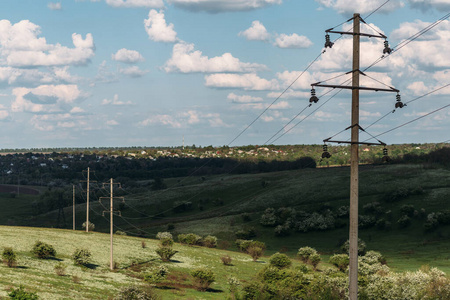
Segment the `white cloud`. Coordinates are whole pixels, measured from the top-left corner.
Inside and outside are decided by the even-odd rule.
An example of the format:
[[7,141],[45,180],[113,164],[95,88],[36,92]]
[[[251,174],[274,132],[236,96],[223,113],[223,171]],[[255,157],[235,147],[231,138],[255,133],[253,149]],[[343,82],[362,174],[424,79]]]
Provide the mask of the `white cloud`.
[[114,120],[113,120],[108,120],[106,123],[106,125],[111,126],[115,126],[120,124],[116,121]]
[[126,68],[122,68],[118,71],[122,74],[135,78],[141,77],[148,73],[150,71],[145,70],[141,70],[139,67],[135,66],[131,66],[131,67]]
[[47,6],[50,10],[61,10],[62,8],[61,2],[55,2],[57,3],[49,2]]
[[162,115],[156,115],[149,118],[141,122],[139,122],[139,125],[144,126],[148,126],[156,124],[157,125],[166,125],[173,128],[180,128],[182,127],[181,123],[176,120],[176,118],[166,114]]
[[435,9],[443,11],[448,11],[450,8],[450,2],[447,0],[425,0],[427,1],[421,0],[408,0],[408,1],[413,8],[417,8],[423,11],[426,11],[431,9]]
[[282,95],[281,96],[281,92],[271,92],[267,94],[267,97],[272,98],[276,98],[280,97],[280,99],[293,99],[308,100],[311,96],[309,92],[295,91],[290,89],[287,91]]
[[205,76],[205,84],[207,87],[220,88],[237,88],[247,90],[279,90],[279,83],[275,80],[271,80],[271,81],[261,78],[255,74],[251,73],[252,74],[214,74]]
[[[411,66],[419,70],[430,70],[430,68],[450,68],[450,57],[446,54],[450,53],[450,21],[444,20],[430,32],[402,48],[392,56],[392,59],[399,68],[406,68],[407,66]],[[392,37],[396,39],[403,39],[412,35],[418,32],[430,24],[430,23],[417,20],[415,22],[409,23],[402,23],[399,28],[392,32]]]
[[125,63],[132,64],[144,61],[143,57],[138,51],[125,49],[126,48],[119,49],[116,53],[111,55],[112,59],[116,61],[119,61]]
[[311,47],[312,43],[308,38],[304,36],[300,36],[295,33],[294,33],[290,35],[282,34],[278,35],[276,39],[275,40],[274,45],[280,48],[306,48]]
[[130,8],[137,7],[158,8],[164,8],[164,4],[162,0],[106,0],[106,3],[111,6],[116,7],[121,7]]
[[[242,103],[237,105],[236,104],[236,109],[243,110],[262,110],[266,109],[269,105],[270,104],[264,103]],[[286,101],[280,101],[270,106],[270,110],[288,109],[291,108],[290,104]]]
[[283,0],[250,0],[252,1],[244,0],[167,0],[167,2],[181,8],[193,11],[205,11],[211,13],[216,13],[228,11],[240,11],[251,10],[261,8],[270,5],[277,4],[281,4]]
[[292,89],[301,89],[305,90],[311,88],[310,84],[317,82],[319,76],[316,74],[314,75],[308,72],[298,71],[283,71],[285,72],[277,73],[276,75],[278,79],[282,82],[284,88],[285,87],[291,86]]
[[227,97],[228,101],[229,100],[233,103],[254,103],[261,102],[264,100],[260,97],[255,97],[248,95],[237,95],[233,93],[230,93]]
[[149,13],[148,18],[144,20],[145,29],[150,39],[157,42],[164,42],[173,43],[177,41],[177,34],[174,30],[174,25],[171,23],[167,25],[163,11],[158,12],[152,9]]
[[102,103],[100,104],[105,105],[123,106],[126,105],[132,105],[132,102],[130,101],[124,102],[119,100],[119,98],[118,94],[115,94],[113,98],[114,99],[103,99]]
[[248,40],[255,40],[264,41],[269,39],[270,35],[267,31],[263,24],[256,20],[257,21],[253,21],[251,27],[247,29],[244,31],[239,32],[238,36],[242,36],[244,37]]
[[85,112],[85,110],[79,107],[73,107],[70,111],[71,114],[84,114]]
[[58,112],[62,111],[64,106],[72,103],[79,98],[83,96],[77,85],[42,85],[32,89],[26,88],[17,88],[13,89],[12,94],[16,97],[11,106],[12,111],[17,112],[22,112],[22,111],[35,113],[52,112]]
[[207,124],[212,127],[229,127],[220,119],[220,114],[216,113],[206,113],[195,110],[190,110],[186,111],[176,112],[171,115],[169,114],[161,114],[150,117],[143,121],[139,122],[139,126],[164,125],[173,128],[187,128],[194,125],[199,124]]
[[194,51],[194,44],[183,43],[174,44],[172,56],[163,67],[166,72],[174,72],[189,73],[200,72],[209,73],[232,72],[251,72],[259,70],[265,70],[266,66],[254,63],[246,63],[242,62],[237,58],[233,57],[230,53],[226,53],[219,57],[208,58],[207,56],[204,56],[202,52],[198,50]]
[[[358,12],[362,14],[370,13],[382,5],[382,4],[387,1],[383,0],[379,1],[369,0],[317,0],[315,1],[326,7],[331,8],[342,14],[353,14],[354,12]],[[399,0],[392,0],[382,7],[379,11],[387,13],[392,11],[400,7],[404,6],[403,2]]]
[[72,33],[72,40],[75,48],[70,48],[57,44],[47,44],[46,39],[38,36],[40,33],[40,27],[27,20],[21,21],[13,25],[7,20],[0,20],[0,51],[4,62],[10,66],[25,67],[48,66],[68,65],[72,64],[77,65],[82,65],[87,64],[94,55],[95,48],[92,35],[88,32],[84,40],[80,34]]

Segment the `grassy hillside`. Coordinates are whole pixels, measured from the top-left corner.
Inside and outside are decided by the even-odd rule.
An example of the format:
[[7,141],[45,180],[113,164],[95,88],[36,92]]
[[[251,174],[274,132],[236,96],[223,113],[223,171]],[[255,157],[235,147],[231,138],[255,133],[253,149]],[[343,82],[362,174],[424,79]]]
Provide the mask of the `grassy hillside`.
[[[118,265],[118,269],[113,272],[109,271],[109,235],[100,233],[89,233],[67,230],[0,226],[0,247],[12,247],[18,253],[18,263],[16,268],[9,268],[4,265],[0,265],[0,296],[6,296],[8,290],[12,287],[16,288],[20,285],[24,286],[26,290],[36,292],[41,299],[111,299],[121,287],[133,285],[144,285],[142,278],[145,272],[153,267],[163,264],[169,268],[169,275],[170,281],[156,290],[165,299],[225,299],[228,294],[227,276],[232,275],[246,282],[250,281],[253,275],[265,265],[267,258],[261,258],[258,263],[253,262],[249,255],[227,251],[198,247],[192,247],[175,244],[174,249],[180,252],[173,257],[173,262],[163,263],[155,252],[157,245],[155,240],[124,236],[114,236],[114,258]],[[216,272],[216,281],[209,292],[200,292],[195,290],[192,280],[189,275],[190,270],[199,267],[208,267]],[[53,245],[57,252],[55,259],[39,259],[33,256],[30,251],[37,240]],[[89,249],[92,253],[92,262],[89,268],[74,266],[70,257],[76,248],[82,248]],[[53,267],[61,261],[67,268],[65,277],[56,275]],[[220,260],[222,255],[230,255],[233,259],[232,266],[224,266]],[[142,248],[142,241],[146,242],[146,248]]]
[[[180,178],[164,180],[169,189],[155,191],[149,190],[142,181],[142,188],[125,188],[115,193],[125,197],[125,204],[116,201],[115,206],[121,209],[123,218],[115,217],[116,230],[123,230],[131,234],[154,238],[157,232],[170,230],[175,236],[180,233],[195,233],[201,235],[215,235],[220,239],[220,248],[232,250],[236,232],[242,229],[252,229],[257,235],[251,239],[262,240],[267,244],[269,254],[279,251],[294,255],[299,247],[308,245],[317,248],[322,254],[329,255],[339,251],[339,246],[348,238],[347,218],[341,218],[339,228],[302,232],[291,229],[288,236],[279,237],[274,235],[274,228],[260,225],[261,217],[267,208],[289,207],[299,211],[312,212],[335,211],[349,203],[349,167],[309,169],[269,173]],[[391,224],[389,228],[381,230],[375,226],[360,229],[360,236],[367,244],[369,249],[380,251],[387,256],[389,265],[401,271],[416,269],[425,264],[438,267],[450,274],[450,225],[441,225],[427,232],[424,227],[428,214],[450,209],[450,170],[436,165],[415,164],[411,165],[399,164],[395,165],[366,165],[360,167],[360,214],[388,220]],[[58,211],[30,217],[32,200],[31,196],[21,195],[13,199],[6,194],[0,200],[3,207],[8,207],[10,211],[0,214],[2,224],[10,224],[52,227],[57,226]],[[97,231],[109,232],[109,219],[102,216],[102,212],[109,204],[107,199],[98,202],[98,196],[108,196],[109,189],[96,190],[97,197],[91,197],[91,222],[95,223]],[[411,216],[411,225],[400,227],[397,221],[403,216],[402,207],[406,205],[413,206],[415,211],[425,211],[420,217]],[[85,219],[85,203],[76,206],[77,228],[81,230],[81,224]],[[378,201],[382,214],[374,215],[365,211],[364,206]],[[72,208],[65,208],[66,227],[71,228]],[[403,196],[393,201],[387,201],[386,197],[403,192]],[[191,203],[183,210],[177,209],[183,201]],[[420,193],[407,192],[419,189]]]

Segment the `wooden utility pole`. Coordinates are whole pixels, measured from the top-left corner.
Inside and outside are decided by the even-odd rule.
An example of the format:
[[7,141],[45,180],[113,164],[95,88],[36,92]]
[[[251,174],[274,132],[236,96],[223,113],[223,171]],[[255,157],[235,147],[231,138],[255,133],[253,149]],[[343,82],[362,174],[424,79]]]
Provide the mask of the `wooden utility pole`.
[[87,173],[87,201],[86,218],[86,232],[89,232],[89,207],[90,185],[90,169],[88,166]]
[[355,13],[353,21],[353,64],[352,87],[355,87],[352,91],[351,146],[351,163],[350,186],[350,209],[349,232],[349,300],[356,300],[358,292],[358,222],[359,178],[359,107],[359,96],[360,52],[360,15]]
[[[125,201],[123,197],[114,197],[113,194],[113,187],[114,185],[112,177],[109,184],[110,186],[110,198],[109,196],[110,204],[110,210],[108,211],[103,211],[103,216],[105,212],[109,212],[110,214],[110,271],[114,270],[113,249],[113,228],[114,230],[113,219],[114,211],[113,204],[114,198],[119,198],[123,200],[121,201]],[[101,200],[108,197],[100,197],[100,202]],[[117,211],[118,214],[121,215],[120,211]]]
[[[90,169],[88,166],[87,171],[87,180],[85,181],[80,181],[83,182],[87,182],[87,195],[86,200],[87,198],[86,205],[87,203],[86,210],[86,232],[89,232],[89,208],[90,198],[89,200],[90,194],[90,182],[91,184],[90,177]],[[95,182],[94,180],[93,182]]]
[[[351,154],[350,187],[350,206],[349,229],[349,300],[356,300],[358,295],[358,213],[359,191],[359,144],[372,145],[387,145],[377,139],[378,143],[359,142],[359,130],[363,129],[359,126],[359,91],[362,90],[396,92],[400,91],[389,86],[386,88],[380,88],[364,87],[360,86],[359,77],[360,74],[366,75],[360,71],[360,37],[363,36],[372,38],[373,37],[386,39],[387,37],[381,33],[377,34],[360,33],[360,23],[365,21],[361,19],[360,14],[355,13],[353,17],[353,32],[336,31],[332,29],[327,30],[325,47],[332,47],[334,43],[330,41],[328,33],[337,33],[343,35],[353,35],[353,54],[352,77],[352,86],[323,84],[320,82],[312,84],[312,95],[310,102],[315,104],[319,100],[315,95],[314,86],[347,89],[352,89],[351,124],[347,129],[351,129]],[[332,138],[324,139],[324,143],[329,142],[340,143],[350,143],[347,141],[343,141],[331,140]],[[385,48],[382,54],[391,53],[392,49],[388,48],[388,42],[385,40]],[[401,105],[402,108],[403,103],[399,103],[395,105]],[[400,96],[397,94],[398,102]]]
[[110,270],[114,270],[113,253],[113,180],[111,177],[110,182]]
[[73,230],[75,230],[75,185],[73,185]]

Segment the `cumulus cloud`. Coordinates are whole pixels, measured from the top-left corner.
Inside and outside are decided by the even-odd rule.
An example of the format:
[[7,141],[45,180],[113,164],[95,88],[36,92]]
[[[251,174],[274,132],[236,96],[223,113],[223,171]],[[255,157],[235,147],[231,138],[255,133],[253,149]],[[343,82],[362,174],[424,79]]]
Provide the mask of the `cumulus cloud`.
[[92,35],[89,32],[84,39],[80,34],[72,33],[72,42],[76,48],[70,48],[57,44],[47,44],[46,39],[42,37],[37,37],[40,33],[40,27],[27,20],[21,21],[13,25],[7,20],[0,20],[0,37],[1,55],[6,64],[15,67],[26,67],[49,66],[68,65],[72,64],[77,65],[86,65],[94,55],[95,46]]
[[111,55],[111,56],[113,60],[125,63],[132,64],[144,61],[143,57],[138,51],[125,49],[126,48],[119,49],[116,53]]
[[[416,40],[410,43],[399,51],[392,58],[397,64],[398,67],[406,68],[408,66],[417,66],[418,69],[426,70],[432,68],[450,68],[450,57],[446,54],[450,52],[450,21],[444,19],[438,26],[434,28],[432,32],[427,33],[419,39]],[[404,39],[421,30],[430,24],[430,23],[417,20],[413,22],[402,23],[399,28],[392,32],[392,39]]]
[[130,101],[124,102],[119,100],[119,98],[118,94],[115,94],[113,98],[114,99],[103,99],[102,103],[100,104],[105,105],[123,106],[126,105],[132,105],[132,102]]
[[280,48],[306,48],[311,47],[312,43],[308,38],[304,36],[300,36],[295,33],[294,33],[290,35],[282,34],[278,35],[276,39],[275,40],[274,45]]
[[140,127],[141,126],[162,125],[173,128],[186,128],[198,124],[207,124],[212,127],[228,127],[222,120],[219,113],[206,113],[192,109],[187,111],[176,112],[172,114],[160,114],[152,116],[143,121],[139,122]]
[[229,100],[233,103],[254,103],[261,102],[264,100],[260,97],[255,97],[248,95],[237,95],[233,93],[230,93],[227,97],[228,101]]
[[256,20],[257,21],[253,21],[251,27],[243,31],[239,32],[239,34],[237,35],[244,37],[248,40],[255,40],[264,41],[269,39],[270,35],[267,31],[263,24]]
[[[370,13],[382,5],[386,1],[362,0],[317,0],[315,1],[326,7],[331,8],[342,14],[353,14],[354,12],[358,12],[362,14]],[[387,13],[404,6],[403,2],[399,0],[392,0],[381,8],[379,11],[382,12]]]
[[108,120],[106,123],[106,125],[111,126],[115,126],[120,124],[116,121],[114,120],[113,120]]
[[219,57],[208,58],[207,56],[204,56],[202,52],[198,50],[194,51],[194,44],[182,43],[174,44],[172,56],[166,63],[163,68],[167,72],[195,73],[196,72],[212,73],[227,72],[251,72],[259,70],[265,70],[266,66],[254,63],[246,63],[242,62],[237,58],[233,57],[230,53],[226,53]]
[[210,13],[217,13],[229,11],[244,11],[256,9],[275,4],[281,4],[283,0],[250,0],[252,1],[244,0],[167,0],[167,2],[176,6],[180,8],[192,11],[204,11]]
[[52,112],[60,112],[67,104],[71,104],[76,100],[83,96],[77,85],[42,85],[31,89],[22,87],[13,89],[12,92],[16,99],[12,102],[11,107],[12,111],[17,112],[47,113]]
[[[236,109],[241,110],[262,110],[266,109],[269,105],[268,103],[241,103],[236,106]],[[286,101],[280,101],[268,107],[271,110],[280,110],[287,109],[291,108],[290,104]]]
[[168,26],[165,19],[164,11],[158,12],[152,9],[149,13],[148,18],[144,20],[145,29],[150,39],[157,42],[164,42],[173,43],[177,41],[177,34],[174,30],[174,26],[171,22]]
[[119,72],[122,74],[135,78],[141,77],[148,73],[150,71],[145,70],[141,70],[139,67],[135,66],[130,66],[132,67],[124,68],[120,68]]
[[47,7],[51,10],[61,10],[62,8],[61,2],[55,2],[57,3],[49,2],[47,5]]
[[235,88],[247,90],[279,90],[279,84],[277,80],[269,80],[261,78],[255,74],[250,73],[248,74],[214,74],[205,76],[205,84],[207,87],[220,88]]
[[423,11],[426,11],[431,9],[435,9],[443,11],[448,11],[450,8],[450,2],[447,0],[426,0],[428,1],[420,0],[408,0],[409,4],[414,8],[417,8]]
[[163,8],[164,6],[163,0],[106,0],[106,3],[111,6],[116,7],[121,7],[130,8],[137,7],[158,8]]

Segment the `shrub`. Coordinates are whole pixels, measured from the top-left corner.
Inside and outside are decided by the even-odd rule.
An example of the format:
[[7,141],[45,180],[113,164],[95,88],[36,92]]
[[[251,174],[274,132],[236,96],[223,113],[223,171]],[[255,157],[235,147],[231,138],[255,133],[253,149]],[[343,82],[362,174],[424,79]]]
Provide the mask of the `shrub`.
[[270,257],[269,262],[270,260],[270,265],[278,268],[281,269],[289,267],[293,264],[292,263],[288,256],[285,254],[280,253],[276,253]]
[[200,268],[192,271],[191,274],[195,281],[197,286],[198,290],[205,291],[209,288],[209,287],[215,280],[215,276],[213,272],[209,269]]
[[226,256],[221,256],[221,260],[224,265],[231,265],[232,259],[229,255],[224,255]]
[[141,246],[142,248],[146,248],[146,242],[145,241],[141,241]]
[[123,231],[119,230],[118,229],[115,233],[116,235],[127,236],[127,233]]
[[217,237],[208,235],[210,236],[206,236],[203,240],[203,245],[209,248],[213,248],[217,247]]
[[50,257],[54,257],[56,254],[56,252],[53,246],[49,244],[44,243],[40,241],[37,241],[33,247],[32,249],[32,253],[37,256],[37,257],[42,259]]
[[[89,222],[89,225],[88,230],[90,231],[94,231],[95,229],[95,224],[91,222]],[[86,229],[86,222],[83,222],[82,227],[84,229]]]
[[409,217],[413,217],[414,213],[415,210],[413,205],[402,205],[400,210],[403,214],[408,216]]
[[316,254],[317,252],[314,248],[308,247],[303,247],[299,249],[297,254],[301,260],[305,263],[307,263],[311,255]]
[[320,254],[316,253],[312,254],[309,258],[309,260],[315,271],[317,268],[317,267],[321,260],[321,258]]
[[143,300],[157,300],[161,299],[152,288],[148,287],[142,287],[132,286],[130,287],[125,287],[121,289],[114,299],[115,300],[138,300],[136,299]]
[[274,230],[275,236],[281,237],[286,236],[288,236],[290,233],[290,228],[288,224],[284,224],[286,225],[280,225],[276,226]]
[[67,273],[65,273],[66,269],[66,266],[62,263],[60,262],[56,264],[54,268],[55,273],[59,276],[63,276]]
[[202,237],[198,235],[193,233],[188,233],[190,234],[186,234],[185,239],[185,244],[190,245],[201,245]]
[[237,239],[250,239],[254,237],[256,237],[256,233],[254,229],[252,228],[248,228],[250,229],[244,229],[236,231],[235,234]]
[[340,271],[344,272],[348,266],[349,264],[349,258],[348,254],[336,254],[332,256],[331,256],[329,260],[330,263],[337,267]]
[[3,252],[2,255],[3,261],[7,266],[11,268],[16,266],[17,260],[16,254],[12,248],[10,247],[6,247]]
[[256,246],[252,246],[247,249],[247,253],[252,257],[253,261],[256,261],[263,255],[264,251],[265,250],[260,247]]
[[73,253],[72,255],[72,259],[76,265],[83,265],[85,266],[89,264],[90,262],[91,253],[89,250],[85,249],[76,249]]
[[174,244],[172,234],[168,232],[158,232],[158,233],[156,236],[160,241],[161,246],[168,247],[170,247]]
[[243,240],[239,239],[235,241],[235,243],[236,245],[241,252],[248,253],[248,249],[253,246],[259,247],[260,248],[264,250],[266,249],[266,247],[265,243],[259,241],[247,240]]
[[242,291],[242,295],[244,300],[257,300],[262,299],[263,292],[263,288],[260,283],[256,282],[251,282],[251,283],[244,285]]
[[25,291],[23,286],[21,286],[17,289],[12,288],[8,294],[8,295],[11,299],[24,300],[35,300],[39,299],[36,293],[28,292]]
[[[366,243],[362,240],[358,238],[358,255],[360,256],[365,254],[366,252]],[[349,253],[349,240],[347,240],[341,247],[341,249],[343,253],[348,255]]]
[[238,290],[239,285],[241,284],[239,280],[239,279],[235,278],[237,277],[230,276],[228,277],[227,278],[227,282],[229,286],[229,289],[232,294],[233,299],[239,299]]
[[263,212],[265,213],[261,216],[260,223],[261,225],[266,226],[276,226],[277,224],[277,219],[274,208],[268,208]]
[[406,215],[402,215],[404,216],[400,217],[398,221],[397,222],[397,223],[399,227],[400,228],[404,228],[408,227],[411,223],[411,218]]
[[163,281],[167,276],[168,272],[168,268],[165,266],[162,265],[153,270],[151,272],[144,275],[144,280],[150,283],[157,283]]
[[170,261],[170,260],[178,251],[173,250],[171,247],[169,247],[159,246],[155,251],[160,257],[162,261],[166,262]]

